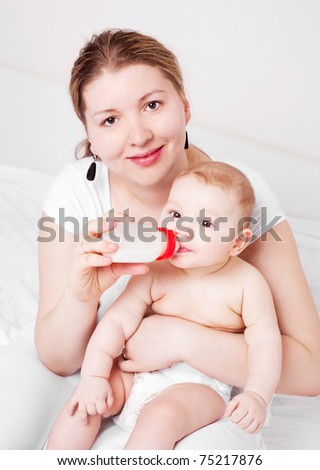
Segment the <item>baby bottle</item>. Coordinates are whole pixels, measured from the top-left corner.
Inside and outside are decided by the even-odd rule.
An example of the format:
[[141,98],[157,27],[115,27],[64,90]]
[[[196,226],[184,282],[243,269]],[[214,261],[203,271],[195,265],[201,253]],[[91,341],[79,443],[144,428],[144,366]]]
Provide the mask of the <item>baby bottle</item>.
[[179,248],[179,244],[176,240],[176,235],[172,230],[162,227],[154,228],[147,228],[134,223],[118,223],[113,230],[104,234],[104,239],[119,244],[118,248],[116,252],[107,255],[112,258],[114,263],[149,263],[156,260],[161,260],[170,258]]

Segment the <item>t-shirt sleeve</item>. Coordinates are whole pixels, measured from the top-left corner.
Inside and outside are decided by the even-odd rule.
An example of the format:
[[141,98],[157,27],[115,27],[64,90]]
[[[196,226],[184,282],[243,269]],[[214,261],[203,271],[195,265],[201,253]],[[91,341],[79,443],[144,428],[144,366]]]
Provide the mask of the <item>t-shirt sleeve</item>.
[[[110,203],[108,177],[108,169],[100,162],[97,163],[97,171],[95,181],[87,181],[86,176],[87,171],[93,159],[87,158],[81,161],[79,160],[66,166],[55,178],[49,190],[43,206],[44,212],[56,223],[65,230],[77,235],[83,231],[83,226],[87,224],[89,220],[95,219],[101,216],[110,209]],[[105,311],[120,294],[131,276],[122,276],[113,286],[112,286],[104,292],[100,300],[100,305],[98,313],[100,319]]]
[[277,197],[261,175],[257,173],[247,174],[247,175],[253,187],[256,201],[252,214],[251,228],[253,233],[252,242],[258,238],[261,237],[282,221],[286,220],[285,214]]
[[255,204],[251,216],[251,229],[253,233],[251,241],[252,242],[261,237],[282,221],[286,220],[285,214],[278,199],[270,187],[261,174],[257,172],[251,167],[240,161],[227,159],[226,162],[236,167],[246,175],[250,182],[253,188],[255,196]]
[[65,230],[78,235],[83,231],[83,227],[88,223],[88,221],[95,217],[95,212],[92,207],[92,198],[85,183],[84,179],[76,166],[70,163],[56,176],[50,188],[44,203],[43,210],[49,217],[55,219],[51,221],[56,223]]

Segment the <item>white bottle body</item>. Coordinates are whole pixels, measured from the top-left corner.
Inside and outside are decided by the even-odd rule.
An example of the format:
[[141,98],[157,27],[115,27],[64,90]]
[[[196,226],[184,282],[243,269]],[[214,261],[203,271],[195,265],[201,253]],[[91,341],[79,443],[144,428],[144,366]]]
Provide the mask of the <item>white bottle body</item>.
[[119,244],[116,252],[108,254],[112,259],[114,263],[149,263],[154,261],[166,252],[168,245],[168,240],[166,233],[154,229],[150,232],[146,230],[146,228],[133,223],[127,223],[126,228],[124,223],[118,222],[115,228],[111,231],[104,234],[104,240]]

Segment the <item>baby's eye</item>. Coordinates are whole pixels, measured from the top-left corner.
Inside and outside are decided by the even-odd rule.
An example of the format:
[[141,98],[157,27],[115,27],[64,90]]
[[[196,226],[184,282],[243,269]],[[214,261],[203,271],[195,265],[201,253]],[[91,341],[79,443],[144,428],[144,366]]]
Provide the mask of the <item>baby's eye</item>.
[[201,220],[200,223],[201,226],[206,228],[213,227],[213,225],[211,221],[209,220]]
[[171,211],[170,214],[173,218],[181,218],[181,214],[179,212],[175,211]]
[[112,116],[108,117],[108,118],[104,120],[102,124],[106,126],[110,126],[114,125],[117,121],[117,118],[115,116]]
[[160,102],[158,101],[153,101],[149,102],[146,106],[146,109],[152,110],[156,110],[160,106]]

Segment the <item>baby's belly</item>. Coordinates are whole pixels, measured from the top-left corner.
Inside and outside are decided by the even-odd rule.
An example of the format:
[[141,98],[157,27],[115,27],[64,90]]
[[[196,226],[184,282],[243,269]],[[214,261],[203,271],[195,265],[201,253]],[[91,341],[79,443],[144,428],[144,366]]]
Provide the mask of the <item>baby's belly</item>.
[[155,303],[147,310],[146,315],[158,314],[168,316],[172,316],[194,322],[206,327],[213,328],[218,330],[236,333],[243,333],[245,327],[241,315],[226,309],[225,307],[221,308],[217,307],[216,311],[220,314],[210,312],[202,308],[200,312],[196,307],[193,309],[178,309],[168,305],[162,305],[159,303]]

